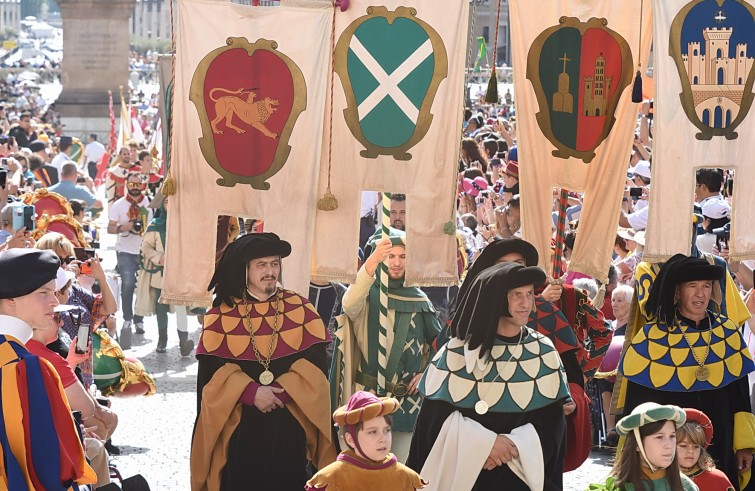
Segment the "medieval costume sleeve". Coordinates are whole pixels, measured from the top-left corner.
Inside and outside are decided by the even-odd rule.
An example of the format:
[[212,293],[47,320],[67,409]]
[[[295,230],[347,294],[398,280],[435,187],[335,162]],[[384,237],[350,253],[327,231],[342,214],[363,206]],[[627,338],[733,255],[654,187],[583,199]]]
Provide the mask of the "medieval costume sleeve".
[[[567,418],[567,449],[564,462],[564,473],[576,469],[588,458],[592,443],[590,425],[589,399],[584,390],[585,368],[592,366],[584,362],[590,358],[590,354],[580,341],[565,314],[554,304],[539,296],[535,299],[535,310],[530,316],[528,327],[547,337],[554,345],[559,354],[564,368],[572,399],[577,408]],[[571,309],[574,326],[578,324],[579,318],[576,307]],[[576,290],[570,289],[563,294],[570,297]],[[577,301],[573,303],[565,302],[568,308],[576,305]],[[581,315],[582,319],[589,316]],[[602,342],[603,337],[597,336]],[[593,320],[594,325],[600,325]]]
[[725,474],[720,470],[715,468],[708,471],[703,471],[698,468],[697,472],[688,475],[698,487],[700,490],[707,491],[732,491],[735,489]]
[[[306,463],[308,459],[320,468],[334,461],[336,452],[332,439],[328,386],[326,376],[326,347],[330,339],[313,306],[305,298],[284,289],[277,297],[276,308],[273,301],[249,302],[249,313],[242,302],[230,307],[224,304],[209,311],[205,317],[205,325],[197,351],[199,361],[198,384],[198,414],[192,448],[192,490],[206,489],[247,490],[251,481],[260,489],[302,489],[306,480]],[[241,403],[241,396],[250,384],[256,384],[265,367],[257,359],[249,334],[248,321],[253,330],[260,355],[265,359],[270,356],[269,370],[275,375],[275,384],[285,390],[280,399],[287,401],[286,406],[263,414],[255,406]],[[279,334],[271,345],[272,328],[277,309],[280,323]]]
[[78,485],[93,484],[97,481],[96,475],[86,462],[81,440],[65,396],[64,390],[54,369],[48,362],[31,355],[19,341],[9,336],[0,335],[0,388],[2,392],[0,418],[0,461],[3,465],[0,471],[0,488],[21,491],[45,490],[50,491],[79,490]]
[[[440,350],[428,367],[420,383],[419,390],[425,397],[416,425],[407,465],[417,471],[432,484],[442,486],[434,489],[449,489],[435,479],[446,466],[453,466],[457,459],[463,458],[464,447],[445,447],[440,460],[434,461],[431,469],[425,464],[432,452],[437,452],[449,437],[449,430],[475,428],[464,420],[475,422],[492,433],[493,441],[498,434],[512,434],[514,430],[530,424],[537,433],[544,467],[542,471],[545,490],[562,490],[565,422],[562,403],[570,397],[562,367],[555,347],[543,336],[528,329],[517,360],[511,362],[513,345],[498,339],[491,352],[494,363],[485,362],[482,369],[476,362],[478,352],[467,350],[463,341],[453,337]],[[530,490],[528,484],[509,466],[501,466],[489,471],[481,469],[485,460],[478,457],[474,470],[469,465],[465,469],[477,472],[475,490]],[[482,447],[492,448],[490,433],[473,431]],[[483,399],[490,408],[486,413],[481,414],[474,408]],[[443,431],[446,421],[453,416],[458,421],[459,416],[464,418],[459,425],[452,424]],[[465,433],[463,440],[466,444],[471,440]]]
[[[646,324],[633,338],[619,364],[619,371],[626,380],[626,396],[624,412],[628,413],[639,404],[650,401],[662,404],[671,404],[701,410],[709,417],[716,431],[708,450],[720,468],[737,489],[743,489],[749,479],[749,473],[738,474],[735,450],[752,448],[755,443],[755,418],[752,414],[747,376],[755,367],[737,325],[724,316],[711,313],[712,323],[710,330],[697,330],[689,326],[685,335],[659,321]],[[701,358],[705,356],[707,345],[711,346],[704,365],[708,372],[703,374],[692,350]],[[703,334],[710,331],[710,339]]]
[[108,204],[111,205],[120,197],[116,193],[117,182],[112,172],[118,168],[116,167],[109,169],[106,173],[105,185]]
[[610,324],[604,317],[602,312],[595,308],[589,298],[584,292],[569,285],[564,285],[563,293],[558,306],[563,311],[570,322],[582,347],[577,353],[577,357],[585,377],[589,379],[594,375],[607,351],[612,337],[612,330]]

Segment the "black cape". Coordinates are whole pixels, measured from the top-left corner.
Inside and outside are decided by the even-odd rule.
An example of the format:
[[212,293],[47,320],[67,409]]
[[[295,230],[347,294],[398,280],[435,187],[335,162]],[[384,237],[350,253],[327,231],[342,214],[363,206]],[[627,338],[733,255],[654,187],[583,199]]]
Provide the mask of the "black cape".
[[[531,423],[538,433],[543,452],[545,476],[543,491],[563,491],[563,464],[564,458],[566,423],[563,411],[563,402],[557,402],[536,410],[525,413],[497,413],[489,412],[480,416],[472,409],[460,409],[445,401],[424,399],[416,424],[406,465],[419,473],[429,454],[446,419],[455,411],[460,411],[463,416],[476,421],[486,428],[499,434],[510,433],[514,428]],[[482,470],[474,486],[471,491],[530,491],[529,487],[513,473],[508,465],[502,465],[490,471]]]
[[[227,463],[222,472],[221,491],[247,491],[253,489],[276,491],[302,491],[308,478],[307,469],[306,435],[296,418],[284,407],[263,414],[255,407],[243,405],[241,419],[228,444]],[[197,414],[200,412],[203,386],[209,383],[216,371],[226,363],[235,363],[252,379],[257,380],[264,369],[258,361],[225,359],[214,355],[203,354],[197,356],[199,363],[197,381]],[[326,343],[317,343],[302,351],[280,358],[271,360],[269,368],[276,378],[289,370],[294,361],[304,358],[321,370],[327,376],[327,366]]]

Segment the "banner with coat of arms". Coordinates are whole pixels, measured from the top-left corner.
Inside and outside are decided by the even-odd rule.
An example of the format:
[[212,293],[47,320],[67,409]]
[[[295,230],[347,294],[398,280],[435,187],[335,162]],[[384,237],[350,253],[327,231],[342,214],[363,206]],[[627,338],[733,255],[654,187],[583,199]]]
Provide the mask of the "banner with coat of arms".
[[512,0],[509,4],[510,11],[517,123],[517,141],[519,158],[523,237],[534,244],[540,253],[541,266],[547,268],[551,250],[553,187],[562,187],[570,191],[585,192],[576,242],[569,268],[605,281],[610,263],[620,207],[639,106],[631,102],[631,87],[639,57],[646,68],[650,44],[650,2],[644,2],[644,12],[640,15],[641,2],[634,0],[575,0],[567,2],[540,2],[535,9],[528,0]]
[[332,139],[323,146],[319,196],[327,192],[328,184],[339,203],[337,210],[316,212],[313,275],[319,279],[354,282],[357,270],[361,192],[366,190],[405,194],[407,243],[406,285],[445,285],[458,283],[454,229],[454,192],[463,108],[465,55],[467,43],[467,22],[469,5],[467,1],[445,2],[441,8],[436,0],[417,0],[413,2],[352,0],[349,9],[336,15],[333,67],[335,72],[333,89],[332,114],[325,113],[324,124],[328,129],[332,115]]
[[653,164],[645,260],[662,261],[677,253],[689,254],[692,238],[691,212],[696,180],[696,170],[703,167],[735,170],[729,258],[735,260],[755,258],[755,199],[749,188],[755,180],[755,165],[751,164],[755,151],[755,115],[753,111],[753,84],[755,80],[755,2],[740,0],[655,0],[655,16],[654,75],[656,86]]
[[216,227],[218,214],[264,220],[265,231],[274,232],[292,244],[293,252],[283,265],[285,286],[300,292],[307,291],[311,258],[314,215],[328,78],[333,11],[329,2],[301,2],[299,7],[260,8],[206,0],[178,0],[177,57],[174,90],[174,134],[172,154],[172,172],[177,184],[177,194],[170,199],[165,269],[162,302],[179,305],[210,305],[211,295],[207,288],[215,267]]

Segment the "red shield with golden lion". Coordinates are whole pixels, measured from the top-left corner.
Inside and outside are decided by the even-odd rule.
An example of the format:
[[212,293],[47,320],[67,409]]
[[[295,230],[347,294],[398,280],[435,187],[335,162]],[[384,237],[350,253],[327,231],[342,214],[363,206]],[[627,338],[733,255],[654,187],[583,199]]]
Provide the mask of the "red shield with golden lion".
[[268,190],[270,186],[266,181],[283,167],[291,150],[288,142],[297,118],[306,107],[306,85],[300,69],[286,55],[278,52],[276,41],[261,39],[251,45],[246,38],[230,38],[226,41],[228,46],[217,49],[206,55],[199,65],[192,79],[190,99],[196,106],[201,123],[203,136],[199,141],[203,155],[209,164],[222,177],[217,180],[218,185],[231,187],[238,183],[249,184],[256,189]]

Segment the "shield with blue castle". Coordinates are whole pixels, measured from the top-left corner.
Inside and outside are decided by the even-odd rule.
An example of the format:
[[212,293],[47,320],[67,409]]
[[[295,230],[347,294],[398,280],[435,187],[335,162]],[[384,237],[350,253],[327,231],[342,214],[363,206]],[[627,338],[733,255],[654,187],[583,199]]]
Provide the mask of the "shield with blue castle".
[[341,81],[345,93],[347,106],[344,112],[345,121],[352,134],[365,147],[359,154],[366,158],[376,158],[381,155],[391,155],[397,160],[411,160],[408,150],[424,138],[432,122],[431,108],[440,83],[447,75],[448,61],[445,47],[439,35],[430,25],[418,18],[416,8],[399,7],[393,12],[382,6],[367,7],[367,14],[353,21],[342,33],[335,48],[334,69]]

